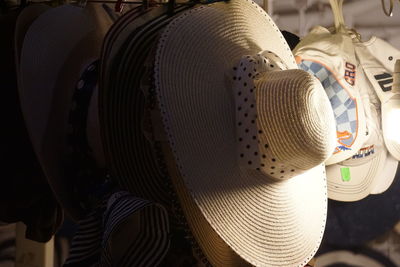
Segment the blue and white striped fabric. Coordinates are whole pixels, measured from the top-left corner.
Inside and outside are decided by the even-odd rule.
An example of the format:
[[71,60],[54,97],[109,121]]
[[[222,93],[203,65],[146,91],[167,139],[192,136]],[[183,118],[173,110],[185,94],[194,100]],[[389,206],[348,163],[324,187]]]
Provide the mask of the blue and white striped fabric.
[[110,197],[106,197],[100,206],[87,215],[87,217],[79,222],[79,227],[77,232],[73,239],[70,254],[64,265],[65,267],[92,266],[157,266],[164,258],[169,249],[170,241],[170,237],[168,215],[165,209],[160,205],[147,200],[137,198],[124,191],[120,191],[111,195]]

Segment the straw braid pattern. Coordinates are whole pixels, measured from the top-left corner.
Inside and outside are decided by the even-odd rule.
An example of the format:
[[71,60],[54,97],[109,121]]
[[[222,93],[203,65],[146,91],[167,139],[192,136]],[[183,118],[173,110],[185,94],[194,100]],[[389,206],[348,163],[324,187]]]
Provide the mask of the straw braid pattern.
[[[301,84],[295,82],[298,80],[312,80],[308,87],[301,87],[301,90],[314,90],[314,83],[312,76],[298,70],[294,70],[282,72],[267,73],[262,79],[259,78],[261,73],[285,69],[284,63],[280,61],[279,57],[270,51],[264,52],[265,57],[259,54],[255,56],[246,56],[241,59],[237,67],[235,67],[236,73],[233,79],[233,86],[236,102],[236,110],[237,132],[239,144],[239,165],[261,171],[265,174],[278,179],[287,179],[305,172],[292,165],[290,160],[282,160],[275,154],[271,151],[276,147],[272,141],[267,139],[265,134],[271,127],[267,124],[263,125],[263,120],[277,109],[274,105],[276,104],[275,100],[284,98],[273,98],[272,104],[260,106],[260,98],[255,96],[260,96],[265,91],[270,91],[270,88],[257,88],[254,83],[264,85],[263,81],[269,81],[269,87],[279,88],[278,92],[290,98],[291,94],[287,91],[299,91]],[[294,126],[298,125],[299,120],[295,118],[289,120],[286,118],[280,118],[281,114],[278,109],[278,114],[274,117],[280,126],[283,121],[289,121],[296,137],[299,135]],[[286,131],[282,131],[279,137],[288,145],[278,147],[278,152],[282,147],[291,150],[294,146],[289,140],[293,141],[293,136],[285,136]],[[319,164],[326,158],[329,153],[329,148],[323,147],[324,155],[318,155],[323,158],[319,163],[312,162],[308,165],[303,163],[302,167],[309,168],[314,167]],[[290,150],[287,157],[302,158],[305,162],[307,159],[300,153],[296,153]],[[321,139],[333,131],[329,127],[324,130],[328,133],[321,132],[319,138]],[[268,105],[269,111],[261,111],[259,117],[256,112],[264,107]],[[288,101],[283,101],[284,107],[286,109],[290,108],[288,98]],[[284,85],[278,86],[272,81],[277,81],[287,83]],[[311,161],[315,161],[318,156],[312,155]],[[306,97],[307,95],[300,93],[300,97]],[[329,105],[325,111],[329,114]],[[299,110],[299,104],[294,107]],[[286,114],[291,114],[289,109]],[[329,120],[325,123],[329,126]],[[307,106],[305,110],[310,109]],[[305,112],[301,115],[307,115]],[[324,100],[323,96],[320,101]]]
[[[161,123],[154,120],[156,118],[145,118],[146,124],[144,127],[147,131],[147,133],[152,141],[152,147],[156,156],[155,159],[159,170],[163,175],[165,185],[168,189],[167,193],[169,194],[171,202],[171,211],[170,218],[172,219],[171,232],[172,236],[171,245],[172,247],[170,253],[167,255],[165,264],[169,264],[173,261],[175,266],[187,266],[185,265],[195,266],[199,265],[207,267],[211,267],[212,265],[203,252],[199,244],[194,237],[184,212],[181,205],[180,199],[174,186],[171,180],[171,175],[167,168],[166,157],[170,157],[163,149],[163,143],[157,140],[154,124]],[[148,60],[149,64],[146,64],[147,70],[142,83],[141,88],[145,96],[147,116],[151,116],[150,114],[154,112],[159,112],[157,108],[157,101],[154,82],[154,63],[155,49],[149,55]],[[180,259],[180,263],[177,263],[175,258],[177,255]]]
[[[185,185],[209,224],[235,252],[254,265],[261,266],[304,266],[315,253],[321,240],[325,222],[326,200],[326,182],[322,164],[309,171],[309,181],[316,186],[307,187],[300,183],[306,177],[298,177],[266,186],[265,176],[257,172],[240,172],[232,163],[232,157],[236,158],[236,153],[232,153],[232,145],[236,142],[231,133],[235,131],[233,117],[234,108],[229,101],[225,86],[231,84],[222,78],[232,66],[230,61],[240,56],[268,48],[268,39],[276,36],[262,35],[261,26],[270,23],[273,29],[279,31],[264,12],[255,3],[248,1],[232,1],[228,3],[211,5],[190,11],[171,22],[165,30],[159,42],[155,67],[155,84],[165,130],[177,164]],[[293,63],[291,57],[284,54],[281,48],[277,54],[284,56],[286,62]],[[249,27],[248,21],[261,27]],[[255,30],[251,34],[245,31],[249,28]],[[311,195],[301,203],[305,196],[305,192]],[[217,168],[227,163],[229,168]],[[258,205],[256,214],[254,205]],[[178,31],[180,38],[175,38]],[[208,140],[201,143],[197,140]],[[172,113],[179,118],[173,118]]]
[[[297,169],[306,170],[313,168],[328,158],[334,149],[335,132],[334,127],[335,125],[332,110],[328,99],[322,87],[316,79],[304,71],[300,70],[290,70],[286,72],[276,72],[268,73],[262,80],[258,80],[256,84],[258,87],[256,91],[257,106],[259,117],[258,124],[263,133],[261,142],[265,144],[270,144],[271,152],[278,159]],[[264,82],[268,79],[268,83]],[[269,114],[264,116],[261,114]]]

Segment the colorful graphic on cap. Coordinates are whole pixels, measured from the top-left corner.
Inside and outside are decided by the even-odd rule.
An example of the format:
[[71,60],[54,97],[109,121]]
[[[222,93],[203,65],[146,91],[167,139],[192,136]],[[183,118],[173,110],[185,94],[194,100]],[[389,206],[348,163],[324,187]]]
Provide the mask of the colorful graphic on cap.
[[344,87],[339,82],[333,73],[324,65],[315,61],[305,60],[301,60],[298,64],[299,68],[304,70],[318,78],[323,86],[328,96],[331,103],[336,121],[337,139],[337,145],[334,153],[337,153],[341,151],[351,150],[351,147],[354,142],[357,135],[357,107],[356,100],[352,98]]
[[356,159],[363,158],[367,157],[375,153],[375,149],[374,145],[371,145],[364,147],[360,149],[357,153],[352,156],[352,159]]

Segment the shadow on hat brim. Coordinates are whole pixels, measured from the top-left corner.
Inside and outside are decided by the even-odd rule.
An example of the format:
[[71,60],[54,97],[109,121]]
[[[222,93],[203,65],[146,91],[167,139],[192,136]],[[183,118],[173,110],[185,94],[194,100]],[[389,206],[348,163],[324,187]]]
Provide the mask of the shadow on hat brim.
[[[184,186],[207,222],[223,241],[242,258],[254,265],[281,266],[301,266],[306,264],[315,253],[320,243],[325,224],[326,204],[326,184],[324,166],[320,165],[297,177],[281,182],[271,181],[257,171],[246,171],[237,166],[237,158],[233,99],[228,87],[227,73],[243,55],[254,55],[260,51],[269,50],[278,55],[291,68],[297,68],[293,56],[278,29],[265,12],[252,1],[232,1],[228,3],[217,3],[191,10],[178,18],[168,25],[159,41],[155,64],[155,78],[156,94],[165,131]],[[188,213],[189,206],[182,200],[183,210]]]

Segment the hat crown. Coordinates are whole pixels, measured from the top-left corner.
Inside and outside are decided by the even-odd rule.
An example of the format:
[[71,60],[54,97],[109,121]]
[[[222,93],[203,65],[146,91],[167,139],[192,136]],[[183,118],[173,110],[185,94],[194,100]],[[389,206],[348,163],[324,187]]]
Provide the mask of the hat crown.
[[324,162],[334,151],[335,143],[335,123],[331,106],[328,97],[318,80],[303,70],[281,70],[286,68],[279,58],[270,51],[265,56],[261,55],[243,57],[238,66],[234,68],[236,72],[234,78],[234,86],[237,110],[237,132],[239,144],[239,160],[241,165],[262,171],[266,175],[279,179],[288,179],[314,167]]

